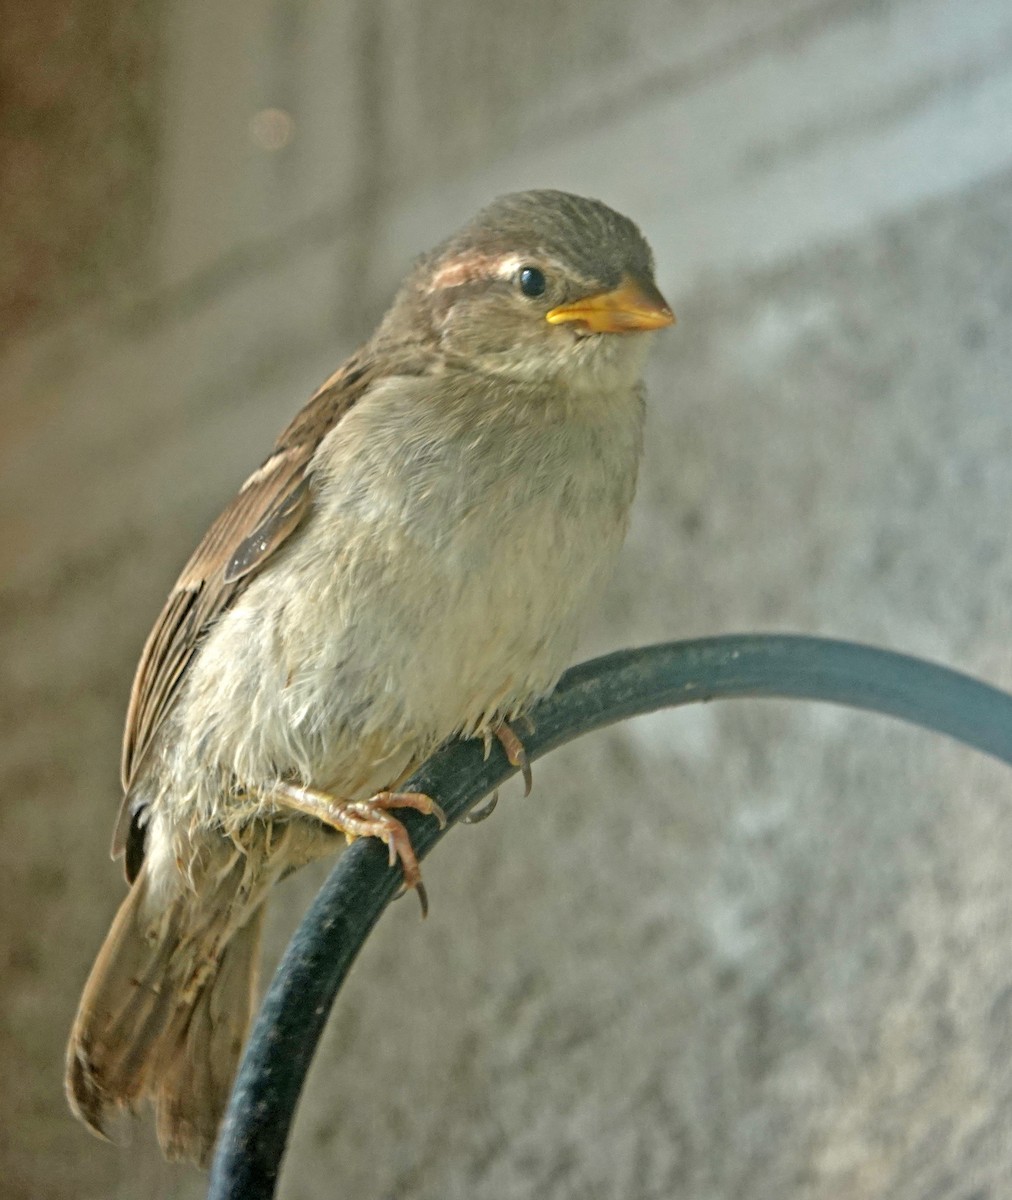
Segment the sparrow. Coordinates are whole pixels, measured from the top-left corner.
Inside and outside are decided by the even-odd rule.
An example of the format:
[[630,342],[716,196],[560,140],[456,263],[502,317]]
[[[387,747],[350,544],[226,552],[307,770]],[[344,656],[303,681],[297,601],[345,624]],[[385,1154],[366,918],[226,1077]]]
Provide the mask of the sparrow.
[[315,393],[208,531],[183,569],[144,647],[130,696],[122,756],[123,801],[112,844],[130,885],[85,986],[68,1046],[66,1087],[72,1111],[101,1136],[111,1115],[150,1100],[165,1156],[208,1164],[251,1018],[265,899],[278,879],[356,837],[380,838],[408,886],[422,890],[419,867],[397,810],[410,807],[442,819],[434,799],[396,789],[440,744],[454,737],[498,737],[515,766],[527,765],[512,723],[554,686],[573,654],[581,619],[607,579],[627,527],[643,440],[645,335],[675,320],[655,284],[651,249],[635,225],[600,201],[540,189],[500,197],[414,265],[375,332]]

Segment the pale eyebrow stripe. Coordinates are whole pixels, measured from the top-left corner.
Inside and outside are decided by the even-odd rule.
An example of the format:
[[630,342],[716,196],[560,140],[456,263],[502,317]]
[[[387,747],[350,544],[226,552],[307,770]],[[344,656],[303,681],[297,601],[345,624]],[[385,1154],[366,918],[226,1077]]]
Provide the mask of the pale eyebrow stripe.
[[485,255],[469,254],[449,261],[433,277],[426,291],[428,293],[444,288],[457,286],[481,278],[495,277],[508,278],[515,274],[523,264],[523,260],[515,254],[491,256]]

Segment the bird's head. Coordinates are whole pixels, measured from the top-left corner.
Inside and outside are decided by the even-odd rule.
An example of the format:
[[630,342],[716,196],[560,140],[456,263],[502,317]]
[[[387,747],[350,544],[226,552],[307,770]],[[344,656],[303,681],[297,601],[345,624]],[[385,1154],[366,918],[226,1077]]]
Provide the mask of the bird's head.
[[574,385],[614,382],[609,376],[639,377],[647,340],[641,334],[669,326],[675,318],[654,282],[652,253],[635,224],[600,202],[557,191],[538,190],[503,196],[478,213],[472,221],[420,260],[402,288],[384,324],[387,335],[409,327],[413,335],[432,345],[442,361],[525,382],[554,381]]

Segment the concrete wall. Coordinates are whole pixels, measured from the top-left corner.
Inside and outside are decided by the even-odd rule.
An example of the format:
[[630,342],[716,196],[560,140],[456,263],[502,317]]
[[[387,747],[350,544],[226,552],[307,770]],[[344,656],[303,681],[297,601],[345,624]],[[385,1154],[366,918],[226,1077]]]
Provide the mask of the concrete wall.
[[[0,1190],[13,1197],[201,1197],[201,1176],[161,1164],[143,1125],[126,1152],[92,1141],[67,1117],[60,1092],[64,1038],[85,972],[122,890],[108,857],[123,707],[139,646],[183,557],[292,411],[373,324],[409,258],[498,191],[553,185],[596,194],[639,220],[656,248],[661,285],[681,318],[652,363],[649,449],[630,544],[584,650],[727,631],[781,629],[858,638],[937,659],[1012,687],[1012,468],[1012,10],[1001,0],[737,0],[517,3],[259,0],[148,4],[128,18],[71,0],[48,0],[17,25],[0,123],[6,193],[0,258],[16,302],[4,308],[0,756],[4,1070],[0,1075]],[[381,923],[341,999],[300,1113],[281,1193],[287,1197],[522,1197],[977,1198],[1005,1195],[1012,1162],[1009,773],[954,745],[881,719],[801,705],[754,702],[657,715],[582,741],[538,765],[532,799],[510,794],[488,824],[455,833],[427,865],[431,920],[400,904]],[[275,956],[318,881],[310,873],[283,886],[271,918]]]

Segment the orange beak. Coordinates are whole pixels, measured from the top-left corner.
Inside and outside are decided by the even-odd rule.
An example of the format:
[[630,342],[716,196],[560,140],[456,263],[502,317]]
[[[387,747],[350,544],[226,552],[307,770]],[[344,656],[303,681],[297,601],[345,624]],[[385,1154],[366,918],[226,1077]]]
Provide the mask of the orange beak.
[[651,282],[639,280],[627,274],[615,289],[555,307],[545,315],[548,323],[581,322],[593,333],[623,333],[656,330],[674,323],[675,317],[661,294]]

